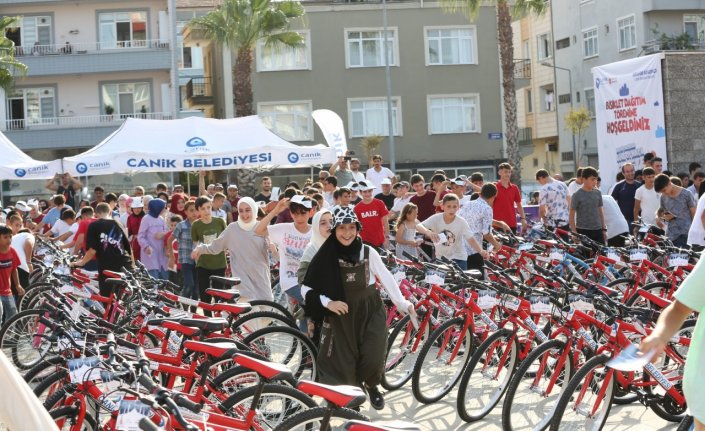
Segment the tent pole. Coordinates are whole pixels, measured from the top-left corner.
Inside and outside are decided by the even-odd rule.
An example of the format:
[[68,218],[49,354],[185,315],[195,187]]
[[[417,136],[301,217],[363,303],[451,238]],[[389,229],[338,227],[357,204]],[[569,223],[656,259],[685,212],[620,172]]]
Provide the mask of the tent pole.
[[186,172],[187,180],[187,195],[191,196],[190,195],[190,175],[188,171]]
[[0,207],[4,207],[4,196],[3,192],[4,186],[4,181],[0,181]]
[[172,191],[175,184],[174,177],[174,173],[172,170],[171,175],[171,183]]

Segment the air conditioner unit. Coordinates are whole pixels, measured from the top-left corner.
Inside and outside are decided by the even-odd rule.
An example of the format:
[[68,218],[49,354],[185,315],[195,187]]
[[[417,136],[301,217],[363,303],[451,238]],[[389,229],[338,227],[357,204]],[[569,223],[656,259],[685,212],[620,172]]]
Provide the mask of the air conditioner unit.
[[551,144],[547,144],[548,151],[551,152],[557,152],[558,150],[558,144],[556,143],[549,143]]

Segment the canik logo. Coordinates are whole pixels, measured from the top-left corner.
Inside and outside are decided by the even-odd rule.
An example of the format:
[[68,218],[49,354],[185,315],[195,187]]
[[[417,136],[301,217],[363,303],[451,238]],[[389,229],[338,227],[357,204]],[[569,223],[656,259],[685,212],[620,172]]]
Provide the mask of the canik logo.
[[297,163],[299,160],[299,156],[297,153],[291,152],[293,153],[289,153],[287,157],[290,163]]
[[18,169],[14,169],[16,170],[14,171],[16,176],[21,178],[25,176],[27,172],[26,171],[25,169],[19,168]]
[[76,170],[78,173],[83,174],[87,172],[88,168],[88,166],[84,163],[78,163],[76,166]]
[[186,142],[186,146],[189,147],[201,147],[206,146],[206,142],[201,138],[197,137],[193,137]]

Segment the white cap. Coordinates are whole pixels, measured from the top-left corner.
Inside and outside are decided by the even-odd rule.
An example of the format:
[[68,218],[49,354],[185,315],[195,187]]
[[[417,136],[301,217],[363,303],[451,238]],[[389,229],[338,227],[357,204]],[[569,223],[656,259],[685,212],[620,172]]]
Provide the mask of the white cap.
[[142,208],[143,206],[142,198],[140,197],[133,197],[132,200],[130,207],[133,208]]
[[368,184],[368,183],[364,181],[361,181],[358,183],[359,187],[359,191],[363,191],[374,190],[375,188],[372,184]]
[[14,206],[15,206],[15,209],[19,211],[26,212],[30,210],[30,209],[24,201],[17,201]]
[[392,184],[390,179],[389,178],[385,178],[379,183],[382,185],[390,185]]

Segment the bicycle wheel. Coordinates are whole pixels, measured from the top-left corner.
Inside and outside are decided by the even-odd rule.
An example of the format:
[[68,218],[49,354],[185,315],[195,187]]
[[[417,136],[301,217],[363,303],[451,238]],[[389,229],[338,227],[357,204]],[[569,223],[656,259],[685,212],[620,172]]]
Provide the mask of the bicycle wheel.
[[507,388],[516,366],[518,359],[518,345],[515,333],[507,329],[500,329],[488,337],[477,349],[471,358],[460,381],[457,400],[457,409],[460,416],[465,422],[473,422],[481,419],[491,412],[501,399]]
[[234,395],[244,388],[256,385],[259,381],[259,376],[256,372],[244,367],[236,365],[220,374],[211,382],[214,389],[209,396],[210,400],[215,403],[221,402]]
[[411,323],[409,316],[404,316],[392,331],[388,339],[387,351],[385,359],[385,371],[381,383],[382,387],[387,390],[394,390],[403,386],[412,376],[414,366],[420,351],[428,338],[430,332],[429,325],[424,328],[420,336]]
[[[667,282],[654,282],[643,285],[641,289],[661,298],[668,299],[667,295],[672,289],[672,285]],[[663,308],[653,303],[648,299],[637,294],[630,297],[624,304],[633,307],[647,308],[660,311]]]
[[317,368],[316,364],[317,350],[310,339],[297,329],[283,326],[273,326],[255,331],[243,340],[243,343],[249,346],[253,352],[263,356],[269,361],[286,365],[292,372],[297,380],[304,379],[315,380],[317,376]]
[[52,343],[48,340],[51,334],[51,330],[39,321],[39,317],[45,314],[44,310],[31,309],[20,312],[11,318],[4,324],[0,330],[0,347],[7,357],[11,358],[16,367],[23,370],[27,370],[41,361],[49,351]]
[[330,421],[327,427],[322,426],[321,421],[329,411],[329,407],[316,407],[301,412],[289,418],[277,426],[273,431],[329,431],[342,429],[342,425],[349,420],[358,420],[369,421],[369,418],[356,411],[344,408],[334,409],[331,414]]
[[694,419],[693,416],[687,415],[686,415],[680,423],[676,431],[692,431],[694,423]]
[[46,378],[33,389],[34,394],[43,402],[66,385],[70,383],[69,374],[67,369],[61,369]]
[[553,409],[558,399],[567,385],[573,371],[572,355],[569,354],[563,364],[559,366],[559,358],[566,346],[565,341],[554,339],[541,344],[527,356],[517,369],[508,386],[502,409],[502,424],[505,431],[533,430],[541,431],[547,428],[553,416]]
[[606,355],[599,355],[590,359],[581,367],[570,381],[559,399],[555,409],[555,413],[550,425],[550,431],[569,430],[573,429],[598,431],[602,429],[609,415],[616,386],[613,372],[604,365],[610,358]]
[[456,317],[445,322],[433,332],[422,348],[415,364],[412,376],[412,388],[415,398],[422,403],[428,404],[439,400],[445,396],[459,380],[463,370],[471,356],[474,342],[470,329],[464,331],[465,323],[465,317]]
[[221,403],[222,411],[244,418],[254,409],[255,413],[253,420],[258,425],[258,429],[272,430],[287,418],[300,412],[318,406],[312,398],[300,391],[292,387],[279,384],[265,384],[258,403],[253,409],[252,400],[258,388],[253,386],[242,389]]
[[279,313],[267,311],[259,311],[246,314],[233,322],[231,328],[236,331],[244,337],[248,336],[257,330],[272,326],[284,326],[298,329],[293,320],[290,319]]
[[252,300],[247,302],[254,308],[251,312],[266,311],[282,314],[290,320],[295,321],[294,317],[288,309],[277,302],[265,300]]
[[35,285],[30,289],[26,291],[24,295],[20,299],[18,306],[18,311],[21,311],[32,308],[29,304],[31,303],[35,303],[35,298],[39,297],[43,293],[47,292],[52,285],[51,283],[39,283]]
[[96,429],[96,423],[94,418],[90,415],[86,414],[83,421],[78,429],[74,428],[78,422],[79,410],[75,407],[68,406],[56,409],[49,412],[60,430],[73,431],[91,431]]
[[23,374],[23,378],[30,387],[33,387],[45,378],[54,373],[65,365],[65,358],[58,356],[54,356],[43,360],[38,363]]

